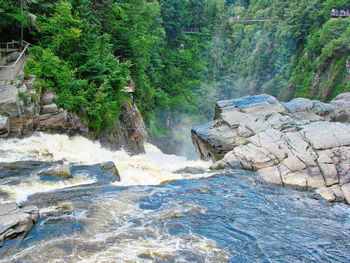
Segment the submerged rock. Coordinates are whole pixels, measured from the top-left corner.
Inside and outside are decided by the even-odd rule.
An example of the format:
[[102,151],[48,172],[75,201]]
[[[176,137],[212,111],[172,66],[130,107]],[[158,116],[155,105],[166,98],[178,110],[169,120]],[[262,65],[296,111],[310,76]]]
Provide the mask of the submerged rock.
[[39,216],[39,211],[36,207],[32,207],[19,208],[16,203],[7,203],[5,204],[0,204],[0,248],[3,244],[4,240],[9,239],[7,238],[24,237],[31,230],[34,225],[38,220]]
[[73,174],[80,173],[86,173],[91,175],[91,176],[96,178],[98,182],[107,183],[111,182],[120,181],[120,176],[118,171],[116,167],[115,166],[114,162],[106,162],[104,163],[100,163],[92,165],[77,166],[73,166],[72,170]]
[[180,169],[173,172],[173,173],[180,174],[203,174],[205,171],[205,169],[201,167],[186,167],[181,169]]
[[242,168],[255,171],[265,180],[278,185],[286,185],[305,190],[314,190],[323,197],[331,201],[350,200],[350,125],[350,93],[338,95],[330,104],[303,98],[295,99],[287,103],[280,103],[273,96],[267,95],[248,96],[233,100],[221,101],[217,103],[216,108],[215,121],[192,130],[192,138],[201,159],[214,161],[213,169],[219,169],[227,167]]
[[66,179],[71,178],[73,177],[72,172],[72,167],[68,165],[62,165],[64,166],[54,167],[56,168],[46,170],[39,173],[39,176],[46,178],[51,177],[56,177],[59,179]]
[[114,175],[115,176],[117,181],[120,181],[120,177],[119,172],[115,166],[114,162],[110,162],[112,161],[103,163],[100,164],[96,164],[96,166],[98,166],[101,170],[106,171]]

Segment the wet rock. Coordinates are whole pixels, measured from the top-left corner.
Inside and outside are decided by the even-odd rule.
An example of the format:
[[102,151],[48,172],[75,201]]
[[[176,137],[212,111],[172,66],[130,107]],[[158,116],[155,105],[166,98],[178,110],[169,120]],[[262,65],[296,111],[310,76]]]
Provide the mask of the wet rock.
[[51,163],[42,162],[36,161],[18,161],[20,162],[6,163],[0,163],[0,184],[3,185],[16,185],[21,183],[31,174],[36,174],[42,170],[45,169],[50,169],[53,164]]
[[6,116],[0,115],[0,137],[7,137],[10,131],[10,125],[9,118]]
[[77,166],[73,166],[72,170],[73,174],[80,173],[86,173],[97,179],[98,182],[107,183],[118,181],[120,181],[120,176],[118,171],[113,162],[104,162],[106,163],[102,163],[91,165]]
[[[295,99],[287,103],[280,103],[273,97],[268,95],[248,96],[239,99],[217,102],[215,120],[205,125],[192,129],[192,138],[201,159],[216,161],[211,168],[218,169],[227,167],[240,168],[257,171],[263,179],[275,184],[306,190],[314,190],[326,199],[334,201],[349,200],[347,185],[350,181],[350,125],[345,121],[350,120],[350,94],[340,94],[330,105],[317,101],[301,98]],[[346,123],[335,122],[333,120],[342,120]]]
[[192,167],[187,167],[174,171],[174,173],[179,174],[202,174],[206,171],[204,169],[199,167],[200,168]]
[[39,173],[39,176],[43,177],[43,179],[48,179],[51,177],[55,177],[61,179],[66,179],[71,178],[73,177],[72,172],[72,167],[68,165],[62,165],[64,166],[59,166],[54,168],[43,171]]
[[39,210],[35,207],[31,207],[19,208],[16,203],[8,203],[4,204],[0,204],[0,247],[7,238],[23,237],[31,230],[34,225],[38,220],[39,216]]
[[118,179],[115,180],[120,181],[120,176],[118,171],[116,167],[115,166],[114,162],[104,162],[106,163],[97,164],[100,168],[102,170],[107,171],[112,174]]

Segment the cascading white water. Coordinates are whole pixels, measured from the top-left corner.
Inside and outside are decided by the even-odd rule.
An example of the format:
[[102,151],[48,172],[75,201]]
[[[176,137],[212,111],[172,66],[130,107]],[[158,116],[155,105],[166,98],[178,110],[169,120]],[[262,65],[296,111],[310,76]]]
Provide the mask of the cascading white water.
[[[170,180],[187,178],[186,174],[182,174],[174,173],[174,171],[187,167],[197,167],[201,169],[207,169],[210,163],[201,161],[189,161],[182,157],[164,154],[156,147],[150,144],[146,144],[146,153],[141,155],[131,156],[124,150],[114,151],[103,148],[99,142],[94,142],[81,136],[69,137],[66,135],[56,135],[41,133],[36,133],[31,136],[21,139],[0,140],[0,162],[12,162],[32,160],[47,162],[57,162],[62,161],[66,164],[85,165],[90,165],[103,162],[113,161],[119,171],[121,178],[121,182],[114,183],[121,186],[136,185],[155,185]],[[69,180],[57,182],[45,182],[41,181],[34,175],[24,178],[21,184],[8,186],[6,185],[0,185],[0,191],[8,193],[18,202],[24,201],[29,195],[39,192],[50,191],[82,184],[90,184],[96,181],[82,174]],[[200,177],[207,176],[201,173]],[[195,174],[190,177],[196,178]]]
[[[0,168],[0,201],[17,201],[26,206],[37,206],[40,211],[40,219],[24,239],[6,240],[0,251],[0,263],[34,262],[39,263],[57,263],[168,262],[203,262],[207,263],[226,262],[314,262],[349,262],[349,237],[350,215],[349,207],[343,204],[326,204],[321,201],[309,198],[306,193],[265,184],[253,173],[241,170],[208,171],[209,164],[201,161],[189,161],[181,157],[163,154],[155,147],[148,144],[144,155],[130,156],[124,151],[112,151],[102,148],[99,144],[78,136],[70,138],[66,136],[38,133],[28,138],[0,140],[0,162],[12,162],[29,160],[44,161],[36,166],[11,163]],[[112,183],[103,181],[92,172],[88,174],[74,172],[73,178],[65,179],[45,180],[38,175],[41,169],[47,169],[62,162],[75,165],[89,165],[113,160],[121,175],[121,182]],[[201,180],[178,180],[165,184],[161,182],[177,179],[197,179]]]

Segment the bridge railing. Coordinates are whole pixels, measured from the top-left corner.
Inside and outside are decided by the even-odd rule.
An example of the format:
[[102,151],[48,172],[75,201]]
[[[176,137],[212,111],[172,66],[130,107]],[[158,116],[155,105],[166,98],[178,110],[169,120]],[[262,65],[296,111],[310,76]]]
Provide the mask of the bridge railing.
[[345,10],[345,9],[340,10],[334,9],[330,12],[331,17],[337,18],[340,17],[347,18],[345,17],[350,17],[350,10],[348,9]]
[[187,28],[189,29],[185,29],[184,33],[187,34],[200,33],[200,30],[197,28]]

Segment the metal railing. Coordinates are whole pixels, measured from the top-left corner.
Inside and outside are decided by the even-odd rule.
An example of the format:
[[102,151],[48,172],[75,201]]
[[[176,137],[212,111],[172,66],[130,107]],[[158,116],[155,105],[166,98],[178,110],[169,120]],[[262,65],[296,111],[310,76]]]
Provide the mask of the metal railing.
[[[29,42],[25,41],[11,41],[13,42],[4,43],[0,44],[0,53],[2,52],[7,53],[15,51],[20,51],[19,55],[15,62],[11,65],[9,66],[1,65],[0,63],[0,68],[14,68],[21,59],[31,44]],[[16,48],[16,45],[20,47]],[[5,46],[3,49],[2,46]],[[1,59],[1,54],[0,57]]]

